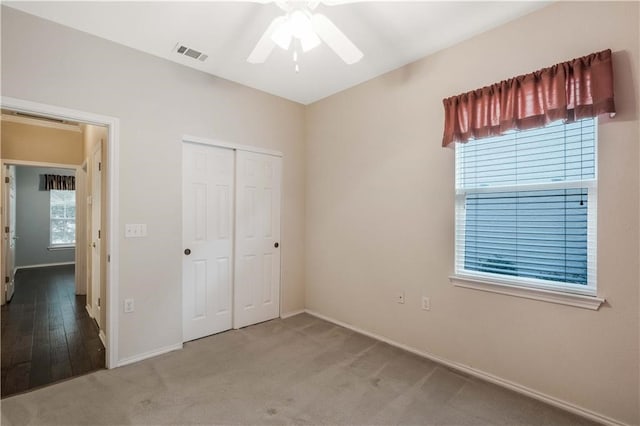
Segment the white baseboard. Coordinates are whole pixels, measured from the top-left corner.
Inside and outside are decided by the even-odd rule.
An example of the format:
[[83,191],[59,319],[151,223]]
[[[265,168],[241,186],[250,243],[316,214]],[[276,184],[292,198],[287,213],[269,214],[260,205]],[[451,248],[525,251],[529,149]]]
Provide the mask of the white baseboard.
[[486,381],[509,389],[519,393],[586,418],[606,425],[617,426],[623,426],[626,424],[611,418],[600,414],[535,390],[519,384],[483,371],[410,347],[387,338],[321,314],[305,308],[306,313],[335,324],[407,351],[459,371]]
[[106,336],[103,330],[100,330],[98,335],[102,343],[105,348],[107,347],[106,340]]
[[157,356],[176,350],[181,350],[183,347],[183,342],[178,344],[172,345],[162,348],[122,359],[117,362],[117,367],[121,367],[130,364],[134,363],[150,358]]
[[69,265],[73,265],[76,263],[73,261],[69,262],[50,263],[46,264],[38,264],[30,265],[18,266],[15,268],[16,270],[23,269],[38,268],[45,267],[58,266]]
[[288,313],[282,313],[280,316],[281,319],[285,319],[299,314],[305,313],[305,310],[303,309],[300,310],[287,312]]
[[87,304],[86,306],[85,304],[85,308],[90,318],[94,318],[92,311],[92,310],[91,306]]

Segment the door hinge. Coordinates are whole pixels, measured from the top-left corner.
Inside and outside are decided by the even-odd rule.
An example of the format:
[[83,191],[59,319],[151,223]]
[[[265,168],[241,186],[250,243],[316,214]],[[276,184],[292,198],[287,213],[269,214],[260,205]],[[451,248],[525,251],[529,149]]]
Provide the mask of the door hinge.
[[9,283],[10,282],[10,278],[9,276],[5,276],[5,283]]
[[4,231],[5,229],[5,233],[9,233],[10,231],[9,227],[7,226],[5,226]]
[[101,237],[101,232],[102,231],[98,230],[98,239],[102,238]]
[[101,171],[101,162],[99,162],[98,165],[98,170]]
[[102,299],[98,298],[98,302],[97,303],[98,307],[101,307],[101,300]]
[[9,177],[5,177],[5,183],[10,183],[10,178]]
[[107,262],[110,262],[110,255],[107,255]]

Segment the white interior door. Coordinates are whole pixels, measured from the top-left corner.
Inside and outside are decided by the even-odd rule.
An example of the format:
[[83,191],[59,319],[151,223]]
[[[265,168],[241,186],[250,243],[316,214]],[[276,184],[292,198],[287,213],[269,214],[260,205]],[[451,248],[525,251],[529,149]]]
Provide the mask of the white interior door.
[[188,341],[230,329],[232,325],[233,270],[233,236],[234,180],[234,150],[184,142],[183,148],[183,341]]
[[85,219],[84,241],[82,241],[82,247],[86,248],[85,258],[86,257],[85,279],[86,287],[86,307],[87,311],[92,318],[94,317],[93,308],[93,293],[92,270],[93,247],[92,226],[92,200],[91,193],[92,189],[91,182],[91,165],[92,159],[88,159],[86,166],[86,179],[85,183],[86,187],[84,203]]
[[11,165],[7,165],[5,171],[5,180],[6,184],[5,197],[5,207],[6,211],[4,224],[5,228],[5,244],[4,248],[5,258],[5,301],[10,301],[14,293],[15,283],[15,246],[17,237],[16,234],[16,195],[15,166]]
[[235,250],[234,329],[279,317],[280,281],[280,211],[281,189],[281,157],[237,150],[236,155],[236,209]]
[[76,229],[75,269],[75,289],[76,295],[87,295],[87,289],[86,272],[87,264],[87,255],[88,253],[86,241],[87,237],[86,235],[87,225],[86,219],[87,215],[86,208],[86,181],[86,173],[82,168],[76,169],[75,178],[76,187],[75,194],[76,218]]
[[101,168],[102,160],[102,150],[101,143],[98,143],[92,154],[91,165],[91,247],[91,302],[92,314],[100,329],[102,329],[101,320],[101,302],[100,298],[101,290],[101,199],[102,172]]

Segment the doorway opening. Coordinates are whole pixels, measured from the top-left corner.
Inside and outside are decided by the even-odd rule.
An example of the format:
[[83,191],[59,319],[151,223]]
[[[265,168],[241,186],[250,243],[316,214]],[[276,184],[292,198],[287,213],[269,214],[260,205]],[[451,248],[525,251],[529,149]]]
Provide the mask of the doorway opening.
[[[46,239],[45,253],[50,255],[51,262],[35,257],[25,259],[23,251],[33,249],[33,244],[20,236],[26,232],[19,222],[29,223],[29,217],[19,211],[30,212],[43,209],[20,209],[20,194],[16,203],[18,209],[14,235],[5,234],[5,240],[13,241],[13,260],[9,244],[1,245],[2,276],[16,277],[1,291],[2,311],[2,396],[22,391],[101,368],[111,368],[117,365],[117,319],[113,308],[116,302],[117,278],[113,273],[116,262],[113,213],[117,170],[108,170],[111,164],[116,167],[117,119],[10,98],[2,98],[2,151],[3,175],[17,170],[16,184],[20,185],[21,175],[36,174],[41,195],[47,198],[47,230],[39,236]],[[12,208],[7,196],[11,192],[10,185],[2,185],[3,221],[11,220]],[[60,141],[50,135],[77,132],[75,139]],[[45,175],[58,184],[45,189]],[[10,328],[17,323],[19,332],[12,333]],[[69,192],[72,176],[75,187]],[[51,137],[41,137],[47,131]]]

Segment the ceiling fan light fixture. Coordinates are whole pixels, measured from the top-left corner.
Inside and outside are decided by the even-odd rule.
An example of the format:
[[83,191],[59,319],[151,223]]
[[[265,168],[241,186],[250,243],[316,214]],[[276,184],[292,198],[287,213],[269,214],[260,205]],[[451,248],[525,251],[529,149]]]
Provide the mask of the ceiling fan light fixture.
[[299,39],[303,52],[307,52],[312,49],[320,45],[321,41],[319,37],[311,30],[309,33]]
[[303,52],[306,52],[316,47],[322,42],[313,29],[312,23],[310,18],[307,14],[300,10],[296,10],[287,16],[286,20],[280,24],[272,34],[271,38],[273,42],[284,50],[288,50],[291,44],[292,38],[299,39]]
[[273,42],[284,50],[288,50],[292,40],[293,35],[291,26],[288,19],[287,19],[272,33],[271,38]]
[[291,29],[293,35],[299,39],[307,35],[310,31],[313,32],[311,21],[309,17],[301,10],[294,10],[289,16],[287,21]]
[[292,33],[292,35],[300,41],[303,52],[306,52],[318,46],[321,42],[319,38],[313,29],[312,21],[309,14],[301,10],[294,10],[291,14],[288,20]]
[[[362,53],[345,34],[340,31],[326,16],[320,13],[312,13],[319,2],[315,1],[308,2],[283,0],[276,0],[277,5],[287,13],[274,18],[261,37],[247,59],[249,63],[257,64],[264,63],[277,45],[284,50],[289,51],[293,42],[294,61],[297,65],[297,54],[307,52],[324,43],[332,50],[347,64],[353,64],[357,62],[363,57]],[[261,0],[267,3],[271,0]]]

